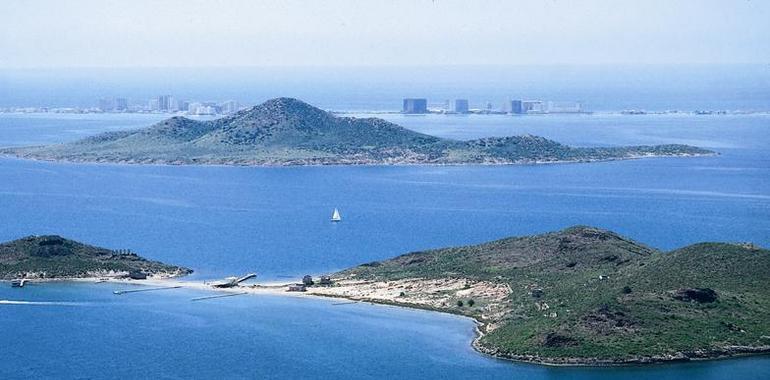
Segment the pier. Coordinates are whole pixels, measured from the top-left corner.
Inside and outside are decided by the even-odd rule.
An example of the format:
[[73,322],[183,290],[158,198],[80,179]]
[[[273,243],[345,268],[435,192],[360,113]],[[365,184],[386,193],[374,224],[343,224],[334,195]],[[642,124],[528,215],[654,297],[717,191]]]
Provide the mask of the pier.
[[236,293],[220,295],[216,295],[200,297],[191,299],[191,301],[200,301],[214,299],[221,298],[230,297],[248,294],[248,292],[239,292],[241,293]]
[[164,290],[177,289],[183,287],[180,285],[176,286],[160,287],[155,288],[137,289],[126,290],[122,290],[114,291],[113,293],[117,295],[132,293],[144,292],[155,291]]
[[335,306],[346,305],[359,303],[361,301],[359,301],[355,300],[357,301],[340,302],[336,303],[333,303],[330,305]]
[[242,282],[256,277],[256,273],[251,273],[246,275],[239,278],[235,277],[228,278],[226,282],[220,283],[212,284],[213,287],[218,288],[230,288],[238,286]]

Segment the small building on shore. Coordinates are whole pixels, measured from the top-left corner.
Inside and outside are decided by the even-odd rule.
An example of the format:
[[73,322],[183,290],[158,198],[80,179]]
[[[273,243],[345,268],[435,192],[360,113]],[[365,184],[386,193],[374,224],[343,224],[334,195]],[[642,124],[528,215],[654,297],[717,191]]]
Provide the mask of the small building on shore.
[[311,275],[305,275],[302,280],[302,283],[306,286],[311,286],[315,284]]
[[289,284],[287,291],[292,292],[304,292],[307,290],[305,285],[303,284],[291,284],[290,286]]
[[320,279],[319,284],[322,285],[331,285],[332,283],[331,277],[329,276],[321,276]]

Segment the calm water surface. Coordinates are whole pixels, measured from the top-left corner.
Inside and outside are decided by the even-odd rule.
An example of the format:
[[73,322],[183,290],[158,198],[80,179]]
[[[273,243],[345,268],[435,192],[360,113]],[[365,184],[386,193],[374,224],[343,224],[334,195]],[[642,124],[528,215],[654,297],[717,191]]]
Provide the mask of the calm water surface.
[[[671,249],[703,240],[750,241],[770,247],[770,115],[695,116],[675,115],[630,116],[597,114],[529,117],[485,116],[452,117],[437,115],[414,117],[388,114],[384,117],[418,131],[458,139],[530,133],[575,145],[690,143],[718,150],[718,157],[642,160],[585,164],[490,167],[348,167],[272,168],[81,165],[0,159],[0,241],[32,234],[54,233],[98,245],[131,249],[150,258],[195,268],[198,280],[254,271],[263,279],[289,279],[308,273],[322,273],[415,250],[478,242],[514,235],[545,232],[580,223],[608,228],[658,248]],[[550,368],[497,361],[475,353],[468,345],[473,335],[473,322],[449,315],[371,305],[332,306],[333,301],[261,296],[190,302],[199,292],[186,290],[113,296],[114,284],[35,284],[20,290],[0,285],[0,300],[54,302],[50,304],[0,304],[0,378],[57,377],[101,378],[109,376],[183,378],[196,377],[273,378],[368,377],[519,378],[524,379],[583,378],[770,378],[770,360],[766,357],[637,368],[599,369]],[[164,117],[159,115],[0,115],[0,146],[64,142],[102,131],[144,126]],[[327,221],[334,206],[341,210],[344,222],[334,225]]]

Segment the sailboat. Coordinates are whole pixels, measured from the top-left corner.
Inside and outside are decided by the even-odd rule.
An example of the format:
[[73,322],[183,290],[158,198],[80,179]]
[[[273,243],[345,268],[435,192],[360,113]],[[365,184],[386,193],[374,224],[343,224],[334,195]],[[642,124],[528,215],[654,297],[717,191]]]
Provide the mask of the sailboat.
[[332,222],[339,222],[341,221],[341,217],[339,212],[337,208],[334,208],[333,213],[331,219]]

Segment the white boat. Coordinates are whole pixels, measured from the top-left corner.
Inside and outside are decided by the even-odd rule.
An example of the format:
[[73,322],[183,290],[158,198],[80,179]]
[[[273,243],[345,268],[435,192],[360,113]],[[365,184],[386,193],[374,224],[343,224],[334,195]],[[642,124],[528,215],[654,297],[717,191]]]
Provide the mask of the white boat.
[[337,208],[336,207],[333,211],[333,213],[331,219],[332,222],[339,222],[341,221],[341,217],[339,212]]

